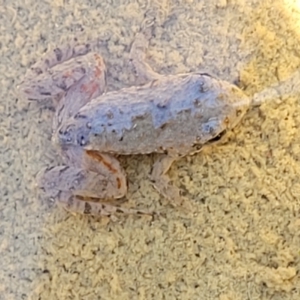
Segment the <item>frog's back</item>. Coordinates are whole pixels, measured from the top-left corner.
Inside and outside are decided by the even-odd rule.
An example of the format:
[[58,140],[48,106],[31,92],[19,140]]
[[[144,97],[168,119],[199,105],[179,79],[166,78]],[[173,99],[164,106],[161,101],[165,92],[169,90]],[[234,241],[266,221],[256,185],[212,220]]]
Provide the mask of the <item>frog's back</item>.
[[192,73],[174,76],[167,76],[143,86],[127,88],[118,91],[105,94],[93,100],[84,107],[61,128],[59,136],[60,143],[80,144],[85,147],[105,152],[121,154],[142,154],[156,152],[163,152],[170,149],[179,153],[184,153],[192,149],[194,144],[203,144],[217,135],[228,127],[234,126],[246,111],[249,104],[249,100],[240,89],[226,82],[216,79],[205,74]]

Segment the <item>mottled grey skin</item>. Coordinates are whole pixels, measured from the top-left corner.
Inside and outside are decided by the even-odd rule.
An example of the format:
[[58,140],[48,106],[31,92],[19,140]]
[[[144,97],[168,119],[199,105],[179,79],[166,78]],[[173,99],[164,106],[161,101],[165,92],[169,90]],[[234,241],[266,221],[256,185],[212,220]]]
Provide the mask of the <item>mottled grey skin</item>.
[[194,73],[165,76],[155,73],[145,61],[145,55],[151,33],[152,25],[147,25],[136,37],[130,53],[131,62],[137,74],[146,84],[123,89],[113,92],[105,93],[106,79],[106,68],[102,59],[97,53],[92,52],[90,44],[80,45],[68,45],[47,53],[46,58],[35,64],[27,73],[19,89],[23,97],[29,100],[40,101],[52,99],[56,111],[53,122],[53,141],[60,145],[61,152],[65,165],[42,170],[37,177],[39,187],[44,190],[47,196],[55,199],[69,212],[96,215],[109,215],[117,213],[135,213],[148,214],[152,212],[124,208],[114,204],[103,202],[102,199],[115,199],[124,197],[127,192],[126,174],[115,156],[137,154],[162,153],[153,166],[151,177],[154,187],[175,205],[181,205],[180,191],[169,183],[169,178],[166,174],[173,162],[183,156],[193,154],[200,151],[203,145],[237,125],[246,112],[250,104],[250,99],[236,86],[206,74]]
[[169,150],[179,155],[185,155],[193,150],[194,145],[204,144],[224,131],[232,128],[239,122],[249,107],[250,101],[240,89],[230,83],[216,79],[206,74],[192,73],[173,76],[166,76],[140,87],[125,88],[120,91],[107,93],[93,100],[79,110],[77,114],[62,125],[57,133],[56,138],[59,144],[66,145],[82,146],[86,149],[93,149],[101,152],[126,155],[135,154],[143,154],[155,152],[162,153]]

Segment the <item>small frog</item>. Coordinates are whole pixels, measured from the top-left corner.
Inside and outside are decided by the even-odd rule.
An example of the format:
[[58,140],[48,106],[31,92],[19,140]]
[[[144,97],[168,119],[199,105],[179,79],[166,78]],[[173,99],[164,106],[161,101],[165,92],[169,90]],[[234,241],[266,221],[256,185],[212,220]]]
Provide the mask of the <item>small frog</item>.
[[19,87],[20,94],[29,100],[41,101],[52,99],[55,107],[55,115],[53,121],[53,140],[60,148],[65,165],[48,168],[37,175],[38,186],[45,191],[48,196],[58,200],[67,210],[78,213],[96,215],[111,215],[117,213],[151,213],[146,211],[125,208],[102,200],[109,199],[118,199],[124,197],[127,191],[126,175],[116,157],[120,155],[127,155],[157,153],[162,153],[153,166],[151,179],[155,188],[175,205],[181,205],[180,189],[171,185],[167,173],[172,163],[181,157],[199,152],[204,144],[227,132],[239,123],[249,107],[252,101],[236,86],[204,73],[191,73],[165,76],[155,73],[145,61],[146,52],[153,27],[149,22],[137,35],[131,47],[130,60],[137,74],[146,84],[121,89],[117,91],[106,92],[106,67],[100,55],[93,51],[90,44],[70,44],[55,49],[47,53],[44,59],[36,63],[26,74],[25,79]]

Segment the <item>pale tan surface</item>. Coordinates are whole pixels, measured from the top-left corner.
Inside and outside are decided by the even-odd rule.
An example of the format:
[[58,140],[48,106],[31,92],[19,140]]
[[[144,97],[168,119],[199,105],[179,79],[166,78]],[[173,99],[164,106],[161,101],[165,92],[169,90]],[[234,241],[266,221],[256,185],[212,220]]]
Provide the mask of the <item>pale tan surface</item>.
[[[295,7],[296,1],[280,0],[146,1],[51,1],[19,0],[0,5],[0,63],[1,67],[0,138],[1,163],[0,201],[0,299],[252,299],[300,299],[300,220],[299,216],[300,196],[300,131],[299,101],[300,86],[296,72],[300,62],[300,7]],[[196,156],[183,159],[172,167],[170,174],[175,183],[184,190],[195,212],[191,214],[173,208],[155,192],[147,178],[154,157],[133,157],[124,161],[129,180],[129,206],[153,209],[166,212],[166,216],[151,221],[149,217],[122,216],[116,221],[100,218],[73,216],[39,198],[34,186],[34,176],[41,167],[60,163],[50,139],[51,111],[35,104],[28,104],[15,96],[15,88],[28,67],[38,58],[48,46],[57,44],[83,29],[87,35],[108,37],[100,50],[109,68],[109,88],[114,89],[134,84],[134,78],[127,64],[129,46],[143,19],[143,13],[150,8],[158,9],[158,25],[149,50],[149,61],[156,70],[165,74],[201,70],[205,70],[232,82],[239,76],[249,96],[264,89],[267,100],[261,107],[252,108],[225,145],[211,147]],[[268,87],[291,77],[294,83],[278,97]]]

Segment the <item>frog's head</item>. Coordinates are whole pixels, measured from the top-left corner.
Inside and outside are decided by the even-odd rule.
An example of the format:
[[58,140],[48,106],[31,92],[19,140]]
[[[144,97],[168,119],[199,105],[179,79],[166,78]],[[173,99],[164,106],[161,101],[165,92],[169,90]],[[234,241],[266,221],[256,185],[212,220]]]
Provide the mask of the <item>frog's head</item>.
[[223,116],[219,119],[222,124],[221,126],[227,131],[232,129],[241,122],[242,119],[248,110],[251,104],[251,99],[245,94],[243,90],[238,87],[237,86],[225,81],[221,81],[221,90],[216,98],[217,105],[214,111],[215,116]]
[[[246,113],[250,106],[252,101],[236,84],[233,84],[215,77],[206,73],[201,73],[201,95],[203,95],[204,103],[203,107],[204,115],[208,117],[208,123],[203,125],[219,135],[219,131],[225,131],[230,130],[238,124]],[[205,133],[207,129],[203,129]]]
[[206,102],[206,107],[205,115],[207,116],[207,120],[201,124],[201,129],[202,135],[200,138],[200,142],[205,143],[209,141],[211,142],[219,139],[229,131],[239,124],[249,108],[251,103],[251,99],[239,88],[226,82],[221,82],[222,92],[218,91],[215,96],[207,99],[212,100]]

